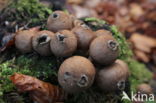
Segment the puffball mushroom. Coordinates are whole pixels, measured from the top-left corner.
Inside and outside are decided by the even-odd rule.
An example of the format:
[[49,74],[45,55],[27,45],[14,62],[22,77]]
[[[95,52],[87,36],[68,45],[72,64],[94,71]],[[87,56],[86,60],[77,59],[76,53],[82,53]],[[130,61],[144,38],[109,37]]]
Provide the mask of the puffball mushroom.
[[124,90],[125,88],[125,83],[128,78],[129,74],[129,70],[128,68],[123,66],[124,65],[119,63],[122,63],[117,60],[116,62],[111,65],[104,67],[97,72],[96,80],[96,84],[97,84],[99,88],[105,92],[114,92],[118,90]]
[[64,12],[60,11],[54,11],[49,17],[47,21],[47,26],[48,30],[50,30],[54,32],[56,32],[60,30],[68,29],[72,29],[73,25],[73,21],[72,17]]
[[69,93],[75,93],[80,92],[90,87],[93,83],[95,75],[95,68],[93,64],[86,58],[81,56],[74,56],[72,57],[71,57],[65,60],[61,65],[58,72],[58,79],[59,83],[62,87],[63,89]]
[[35,34],[36,33],[30,30],[21,30],[23,31],[19,31],[16,33],[15,40],[15,45],[18,50],[23,53],[27,53],[32,52],[32,38]]
[[44,30],[39,32],[33,37],[32,43],[33,47],[33,49],[41,55],[44,56],[50,56],[52,53],[50,47],[50,43],[51,39],[54,35],[54,33],[50,31]]
[[103,65],[107,65],[111,64],[115,61],[118,56],[119,52],[118,54],[119,51],[118,48],[118,44],[116,40],[112,37],[114,36],[108,35],[103,35],[105,36],[100,36],[96,38],[92,41],[90,46],[89,53],[90,56],[93,60],[94,61],[99,64]]
[[87,25],[83,24],[81,25],[79,25],[72,29],[72,31],[76,36],[78,40],[78,48],[81,50],[88,50],[89,48],[89,46],[92,40],[96,37],[94,33]]
[[97,37],[99,36],[108,35],[112,35],[112,33],[110,31],[102,29],[98,30],[95,32],[95,33]]
[[58,57],[65,57],[70,56],[76,51],[77,47],[77,39],[76,37],[71,31],[67,30],[63,30],[58,32],[57,32],[51,40],[50,44],[51,50],[54,55]]

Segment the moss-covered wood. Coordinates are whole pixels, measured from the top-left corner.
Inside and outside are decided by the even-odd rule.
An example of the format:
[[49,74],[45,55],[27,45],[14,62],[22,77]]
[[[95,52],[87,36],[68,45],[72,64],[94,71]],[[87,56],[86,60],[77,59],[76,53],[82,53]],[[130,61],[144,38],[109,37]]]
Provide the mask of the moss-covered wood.
[[[53,84],[58,85],[57,78],[57,72],[61,61],[58,59],[52,56],[53,57],[42,57],[35,53],[27,54],[24,55],[19,53],[14,47],[13,47],[4,53],[0,54],[0,62],[1,60],[0,69],[0,103],[32,103],[32,102],[29,98],[27,93],[25,94],[19,94],[9,79],[9,76],[16,72],[34,76],[40,79]],[[150,80],[152,75],[151,74],[146,68],[145,65],[140,63],[133,59],[133,55],[131,50],[130,49],[126,40],[118,30],[116,26],[112,26],[108,24],[104,21],[99,20],[95,18],[84,18],[86,19],[81,19],[87,24],[94,30],[101,28],[110,30],[113,34],[113,35],[117,40],[119,44],[120,48],[120,56],[117,58],[124,60],[128,65],[131,72],[131,77],[130,75],[129,81],[127,92],[130,91],[128,87],[130,87],[131,90],[135,91],[136,86],[139,84]],[[18,24],[22,23],[22,25],[21,26],[26,23],[30,22],[28,26],[31,27],[35,25],[40,25],[44,26],[46,22],[45,22],[48,16],[52,11],[52,10],[47,8],[42,5],[36,0],[18,0],[20,1],[13,2],[7,9],[3,10],[2,14],[5,15],[11,15],[10,17],[4,18],[11,21],[15,21],[19,23]],[[69,96],[72,97],[65,102],[68,103],[116,103],[120,101],[121,103],[121,97],[116,94],[107,94],[103,93],[95,86],[92,87],[92,88],[79,94]],[[9,11],[13,9],[17,12],[13,12],[13,15],[9,14],[6,14],[6,11],[11,12]]]

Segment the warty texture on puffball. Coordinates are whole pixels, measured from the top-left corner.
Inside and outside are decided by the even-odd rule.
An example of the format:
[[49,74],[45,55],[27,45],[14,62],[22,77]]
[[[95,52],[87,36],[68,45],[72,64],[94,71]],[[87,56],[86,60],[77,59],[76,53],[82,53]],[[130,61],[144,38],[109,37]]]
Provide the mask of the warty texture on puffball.
[[73,21],[72,17],[64,12],[60,11],[54,11],[49,17],[47,21],[47,26],[48,30],[50,30],[54,32],[58,32],[60,30],[68,29],[68,30],[72,29],[73,25]]
[[77,39],[76,37],[71,31],[67,30],[63,30],[61,31],[60,31],[56,33],[55,34],[52,38],[50,44],[51,50],[54,55],[58,57],[65,57],[70,56],[76,51],[77,47]]
[[108,35],[112,35],[112,33],[110,31],[102,29],[98,30],[95,32],[95,34],[98,38],[98,36]]
[[104,91],[105,92],[114,92],[120,90],[124,90],[126,88],[125,85],[127,80],[129,76],[130,75],[129,70],[127,67],[123,66],[124,65],[119,63],[121,63],[120,61],[122,60],[116,60],[115,63],[111,64],[113,65],[106,66],[102,68],[97,71],[96,79],[96,83],[100,89]]
[[59,83],[62,87],[63,89],[69,93],[75,93],[80,92],[87,89],[88,88],[92,85],[94,81],[95,73],[96,73],[94,65],[86,58],[81,56],[74,56],[72,57],[71,57],[65,60],[61,65],[58,72],[58,79]]
[[23,31],[19,31],[16,33],[15,40],[15,45],[18,50],[23,53],[27,53],[32,52],[32,38],[35,34],[36,33],[30,30],[21,30]]
[[89,46],[92,41],[96,36],[94,33],[87,25],[83,24],[81,25],[79,25],[73,28],[72,31],[76,36],[78,40],[78,49],[86,51],[89,49]]
[[33,49],[41,55],[44,56],[48,56],[52,55],[52,53],[50,47],[50,43],[51,39],[54,35],[54,33],[50,31],[45,30],[38,32],[33,38],[32,42],[33,48]]
[[99,64],[102,65],[108,65],[113,63],[117,58],[119,54],[118,44],[116,40],[114,39],[112,35],[102,35],[104,36],[100,36],[96,38],[91,42],[89,50],[89,54],[91,58],[92,58],[94,62]]

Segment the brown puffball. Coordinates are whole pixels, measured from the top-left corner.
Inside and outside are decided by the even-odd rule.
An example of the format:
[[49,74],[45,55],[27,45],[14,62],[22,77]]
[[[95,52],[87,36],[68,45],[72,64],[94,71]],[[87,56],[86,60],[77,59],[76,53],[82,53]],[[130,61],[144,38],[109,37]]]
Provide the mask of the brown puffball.
[[125,68],[122,64],[119,64],[121,63],[117,61],[119,60],[115,61],[116,62],[112,64],[112,65],[104,67],[97,72],[96,80],[96,84],[100,87],[99,88],[105,92],[114,92],[118,90],[124,90],[125,88],[125,83],[128,78],[129,74],[129,70],[126,66]]
[[76,51],[77,47],[77,39],[76,37],[71,31],[67,30],[64,30],[60,31],[56,33],[55,34],[50,43],[51,50],[54,55],[58,57],[65,57],[70,56]]
[[23,31],[19,31],[16,33],[15,40],[15,45],[18,50],[23,53],[27,53],[32,52],[32,38],[35,34],[36,33],[30,30],[21,30]]
[[121,67],[126,68],[127,68],[127,71],[129,67],[128,67],[127,63],[126,63],[122,60],[118,59],[115,61],[118,65],[119,63]]
[[60,30],[68,29],[72,29],[73,25],[73,21],[72,17],[64,12],[60,11],[54,11],[49,17],[47,21],[47,26],[48,30],[50,30],[54,32],[56,32]]
[[110,31],[102,29],[98,30],[95,32],[95,34],[98,38],[98,36],[108,35],[112,35],[112,33]]
[[66,91],[70,93],[75,93],[80,92],[90,87],[93,83],[95,75],[95,69],[93,65],[87,58],[80,56],[73,56],[73,57],[66,59],[61,65],[59,69],[58,75],[58,79],[59,83],[65,91]]
[[32,43],[33,47],[33,49],[41,55],[44,56],[50,56],[52,53],[50,47],[50,43],[51,39],[54,35],[54,33],[50,31],[44,30],[39,32],[33,37]]
[[81,25],[79,25],[72,29],[72,31],[76,36],[78,40],[78,47],[80,50],[84,50],[85,51],[89,49],[89,46],[92,40],[96,37],[94,33],[87,25],[83,24]]
[[153,92],[153,91],[150,85],[148,84],[143,83],[143,84],[138,85],[137,90],[137,92],[140,92],[142,94],[152,94]]
[[92,41],[90,46],[89,53],[90,56],[93,60],[94,61],[99,64],[102,65],[107,65],[111,64],[115,61],[118,56],[118,52],[119,52],[118,48],[118,44],[116,40],[112,37],[114,36],[108,35],[103,35],[105,36],[100,36],[96,38]]

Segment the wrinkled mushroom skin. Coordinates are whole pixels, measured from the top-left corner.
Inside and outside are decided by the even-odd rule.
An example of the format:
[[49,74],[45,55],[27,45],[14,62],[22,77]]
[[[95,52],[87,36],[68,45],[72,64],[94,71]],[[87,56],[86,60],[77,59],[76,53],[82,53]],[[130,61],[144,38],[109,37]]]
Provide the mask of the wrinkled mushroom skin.
[[56,33],[55,34],[51,41],[50,45],[52,53],[56,56],[59,57],[65,57],[70,56],[76,51],[77,47],[77,39],[75,35],[71,32],[68,30],[63,30],[61,31],[60,31]]
[[61,65],[59,69],[58,75],[58,79],[59,83],[65,91],[69,92],[70,93],[75,93],[80,92],[90,87],[93,83],[95,75],[95,68],[91,62],[86,58],[79,56],[73,56],[73,57],[66,59]]
[[47,26],[48,30],[50,30],[54,32],[56,32],[60,30],[68,29],[68,30],[72,29],[73,25],[73,21],[72,17],[64,12],[60,11],[56,11],[52,13],[49,17],[47,21]]
[[32,38],[35,34],[35,32],[28,30],[25,30],[17,32],[17,35],[15,37],[15,45],[18,50],[23,53],[27,53],[32,52]]
[[78,40],[78,49],[85,51],[87,51],[89,48],[89,46],[92,40],[96,37],[94,33],[87,25],[83,24],[81,25],[79,25],[72,29],[72,31],[76,36]]
[[129,72],[128,68],[123,67],[120,63],[116,62],[112,64],[112,65],[104,67],[97,72],[96,79],[96,83],[99,87],[99,88],[105,92],[114,92],[118,90],[124,90],[125,88],[125,83],[128,78],[129,74]]
[[44,56],[50,56],[52,53],[50,47],[50,43],[51,39],[54,35],[54,33],[50,31],[44,30],[39,32],[33,37],[32,43],[33,47],[33,49],[41,55]]
[[100,36],[96,38],[92,41],[90,46],[89,53],[90,57],[97,63],[101,65],[107,65],[111,64],[115,61],[118,56],[119,52],[118,48],[118,44],[117,41],[112,37],[114,36],[108,35],[103,35],[105,36]]
[[110,31],[102,29],[98,30],[95,32],[95,34],[98,38],[98,36],[108,35],[112,35],[112,33]]

